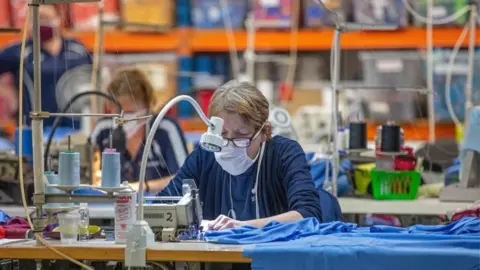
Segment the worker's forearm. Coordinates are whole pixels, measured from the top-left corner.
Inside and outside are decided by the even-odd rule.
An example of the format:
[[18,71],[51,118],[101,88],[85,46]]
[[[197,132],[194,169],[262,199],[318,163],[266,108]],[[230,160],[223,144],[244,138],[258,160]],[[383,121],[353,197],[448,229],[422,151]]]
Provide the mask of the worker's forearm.
[[[155,179],[148,180],[148,192],[151,193],[157,193],[161,191],[168,185],[170,181],[174,176],[175,175],[171,175],[171,176]],[[138,181],[130,185],[138,192],[139,190],[139,183]],[[145,185],[144,188],[146,192],[147,187]]]
[[170,176],[161,178],[153,180],[148,181],[149,192],[152,193],[157,193],[162,191],[170,182],[170,180],[175,176],[173,175]]
[[249,225],[256,227],[262,227],[272,221],[285,222],[295,221],[298,220],[303,219],[303,217],[299,212],[295,211],[291,211],[278,215],[266,218],[252,220],[245,222]]

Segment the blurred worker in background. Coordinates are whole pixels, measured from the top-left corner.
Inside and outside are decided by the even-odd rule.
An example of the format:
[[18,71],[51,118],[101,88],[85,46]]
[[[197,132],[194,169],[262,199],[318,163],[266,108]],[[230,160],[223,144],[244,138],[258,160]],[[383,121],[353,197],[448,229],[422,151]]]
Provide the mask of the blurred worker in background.
[[[15,115],[16,111],[17,113],[18,101],[16,93],[16,88],[13,84],[13,76],[10,74],[2,74],[0,77],[0,139],[2,138],[9,141],[13,134],[15,128],[16,126]],[[2,149],[0,146],[0,152]]]
[[281,222],[297,220],[313,216],[322,222],[319,194],[315,189],[304,152],[298,142],[279,136],[272,137],[270,124],[267,120],[269,116],[269,103],[263,94],[251,84],[231,81],[217,89],[212,98],[209,109],[210,115],[225,119],[222,134],[224,141],[221,152],[213,153],[198,147],[190,154],[178,173],[159,195],[181,196],[183,179],[194,179],[199,187],[200,199],[203,203],[203,217],[207,220],[211,220],[210,229],[219,230],[243,225],[262,226],[273,220]]
[[[173,118],[165,117],[162,121],[158,129],[155,134],[146,170],[147,192],[159,192],[155,179],[163,178],[175,174],[183,164],[188,154],[187,146],[185,140],[183,132],[177,122]],[[115,97],[122,107],[125,118],[132,118],[150,115],[153,114],[151,110],[156,103],[153,88],[146,75],[140,70],[136,68],[126,68],[118,70],[107,87],[107,91]],[[146,140],[149,132],[149,128],[155,120],[155,117],[145,120],[130,121],[124,124],[123,128],[127,139],[126,146],[126,150],[122,158],[122,181],[136,182],[139,176],[140,166]],[[110,136],[115,123],[110,119],[104,119],[98,122],[92,134],[92,141],[99,147],[100,151],[109,148]],[[132,186],[137,189],[139,183],[132,183]],[[108,108],[114,111],[114,108]]]
[[[41,79],[42,111],[55,112],[59,111],[56,98],[56,84],[65,72],[80,65],[91,64],[91,58],[88,52],[82,44],[77,41],[63,37],[61,33],[61,18],[58,9],[52,5],[41,5],[39,9],[40,32],[41,46]],[[33,78],[34,71],[33,62],[33,41],[31,38],[26,41],[26,45],[24,59],[24,80],[23,113],[27,121],[25,124],[30,125],[30,117],[29,113],[33,110]],[[18,88],[19,80],[19,72],[21,53],[21,42],[17,42],[7,47],[0,51],[0,74],[7,73],[12,73],[15,77],[15,82]],[[64,118],[59,125],[68,127],[74,125],[78,128],[80,122]],[[44,126],[51,126],[55,118],[48,118],[44,120]]]

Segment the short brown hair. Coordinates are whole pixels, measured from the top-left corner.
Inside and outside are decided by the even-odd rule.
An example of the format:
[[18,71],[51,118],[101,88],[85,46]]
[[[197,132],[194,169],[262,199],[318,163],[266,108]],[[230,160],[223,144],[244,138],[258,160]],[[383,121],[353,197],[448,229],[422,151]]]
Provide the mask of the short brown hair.
[[130,95],[136,99],[140,99],[149,107],[147,108],[152,108],[156,103],[156,99],[154,93],[153,87],[150,81],[147,76],[143,71],[138,68],[134,67],[128,67],[117,70],[115,74],[107,87],[107,91],[115,97],[116,96]]
[[[245,122],[253,127],[257,130],[261,128],[264,123],[269,119],[269,103],[265,96],[254,86],[252,84],[245,82],[239,82],[235,80],[232,80],[219,87],[212,97],[209,107],[209,112],[210,116],[218,116],[221,112],[235,113],[239,114]],[[271,126],[268,122],[264,127],[262,131],[267,137],[267,139],[271,139]]]

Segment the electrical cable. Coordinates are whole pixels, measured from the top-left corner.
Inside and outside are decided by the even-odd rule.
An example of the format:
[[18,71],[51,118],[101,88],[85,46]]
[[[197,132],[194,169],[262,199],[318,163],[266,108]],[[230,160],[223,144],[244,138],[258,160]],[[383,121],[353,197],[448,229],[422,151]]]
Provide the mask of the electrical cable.
[[294,85],[295,76],[297,64],[298,52],[298,33],[299,29],[300,9],[300,1],[293,1],[293,7],[292,22],[290,38],[290,54],[289,65],[286,76],[285,83],[289,90],[292,90]]
[[445,86],[445,100],[448,112],[453,121],[457,125],[462,125],[455,113],[452,102],[451,97],[451,85],[453,69],[456,57],[468,33],[469,29],[469,24],[466,24],[459,38],[454,46],[450,56],[448,64],[446,73]]
[[[18,145],[19,151],[18,155],[19,161],[19,176],[21,192],[22,202],[24,210],[25,215],[28,223],[31,229],[34,230],[34,227],[28,211],[24,184],[23,171],[23,153],[22,155],[23,148],[23,138],[22,134],[23,130],[23,85],[24,63],[24,59],[27,36],[27,28],[31,11],[28,7],[25,22],[23,29],[23,34],[21,46],[19,80],[19,141]],[[43,239],[41,233],[34,233],[37,240],[50,250],[56,254],[75,264],[76,264],[84,269],[90,270],[94,270],[94,269],[78,261],[59,251],[52,246]],[[34,29],[35,32],[38,29]]]
[[466,79],[465,92],[465,126],[469,126],[469,110],[472,106],[472,93],[474,78],[474,73],[476,57],[475,47],[476,43],[476,33],[478,13],[477,9],[478,5],[472,4],[471,6],[469,22],[470,28],[469,38],[468,55],[468,71]]
[[[89,96],[90,95],[95,96],[99,96],[105,98],[114,102],[120,114],[122,112],[122,108],[119,102],[112,96],[106,93],[98,91],[85,91],[87,92],[82,92],[77,94],[71,98],[65,107],[63,108],[62,113],[66,113],[71,106],[75,102],[81,98],[85,96]],[[51,129],[49,135],[45,148],[44,156],[45,166],[46,166],[48,158],[50,153],[51,143],[52,143],[55,132],[58,127],[60,123],[60,121],[63,116],[57,116],[55,119]]]
[[[94,40],[93,55],[92,67],[91,80],[91,88],[93,89],[97,89],[98,87],[98,73],[100,61],[100,56],[99,52],[101,48],[99,47],[101,46],[100,41],[101,36],[100,35],[100,28],[103,27],[102,16],[98,16],[98,26],[95,32]],[[91,113],[96,113],[98,109],[97,102],[97,98],[96,100],[95,96],[91,96],[90,100],[91,104]],[[98,4],[99,12],[104,9],[103,8],[103,3],[101,0]],[[92,126],[92,131],[94,127]]]
[[428,22],[426,26],[427,58],[427,87],[429,91],[427,98],[428,102],[428,108],[429,140],[432,144],[435,140],[435,112],[434,108],[433,81],[433,13],[432,15],[433,9],[433,0],[427,0],[427,12]]
[[228,5],[227,0],[220,0],[220,2],[222,10],[223,18],[225,26],[227,38],[229,46],[230,59],[231,63],[232,73],[234,77],[234,78],[238,80],[240,72],[240,62],[238,58],[238,54],[236,46],[235,35],[234,37],[233,27],[230,16],[228,13]]
[[[431,20],[431,22],[427,15],[427,17],[424,17],[420,14],[412,7],[408,1],[409,0],[403,0],[404,5],[408,12],[412,14],[415,18],[416,19],[423,23],[428,24],[430,23],[436,25],[447,24],[453,22],[458,19],[471,9],[470,8],[469,5],[459,10],[455,13],[444,18],[436,20]],[[427,9],[431,9],[430,5]]]

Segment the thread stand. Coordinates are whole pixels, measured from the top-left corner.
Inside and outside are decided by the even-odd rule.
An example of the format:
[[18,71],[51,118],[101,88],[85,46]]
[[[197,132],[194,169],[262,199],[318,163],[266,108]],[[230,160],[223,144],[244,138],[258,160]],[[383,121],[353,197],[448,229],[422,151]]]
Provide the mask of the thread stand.
[[[68,194],[45,193],[44,173],[43,144],[43,119],[53,116],[90,117],[123,117],[123,115],[113,114],[91,114],[59,113],[42,112],[41,77],[41,53],[39,13],[39,5],[44,4],[98,2],[101,0],[31,0],[29,7],[32,12],[32,26],[34,78],[33,97],[33,110],[30,114],[32,121],[33,161],[34,161],[34,187],[33,202],[35,206],[35,216],[32,220],[34,233],[42,233],[47,223],[47,219],[43,215],[43,209],[45,204],[50,203],[79,203],[83,202],[100,203],[106,203],[114,202],[116,198],[115,194],[111,192],[104,195],[78,195],[72,194],[74,190],[87,187],[82,185],[74,186],[51,186],[64,191]],[[37,245],[41,245],[40,239],[37,239]]]

